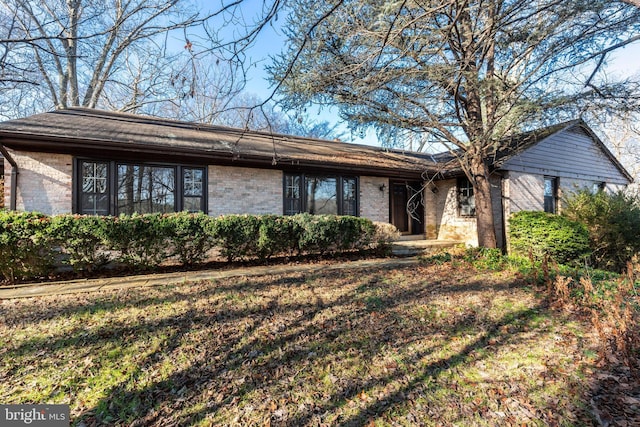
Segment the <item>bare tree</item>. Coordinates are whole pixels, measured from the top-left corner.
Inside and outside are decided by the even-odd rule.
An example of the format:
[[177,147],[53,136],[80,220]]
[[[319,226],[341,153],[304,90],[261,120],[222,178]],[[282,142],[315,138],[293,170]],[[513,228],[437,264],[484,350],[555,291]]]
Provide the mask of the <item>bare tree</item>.
[[638,193],[640,176],[640,113],[627,113],[622,115],[614,114],[604,114],[590,116],[589,121],[595,124],[600,134],[603,135],[605,142],[614,154],[631,174],[635,181],[628,190],[632,192]]
[[582,107],[631,110],[638,107],[640,92],[637,81],[609,81],[602,68],[608,53],[637,39],[640,32],[640,10],[623,2],[598,0],[446,0],[418,1],[332,0],[321,5],[311,0],[301,0],[294,3],[286,25],[290,48],[276,59],[270,71],[281,92],[286,107],[296,108],[313,103],[338,105],[342,115],[357,127],[376,126],[378,130],[401,129],[423,136],[426,140],[443,144],[459,161],[475,190],[479,244],[488,247],[496,247],[489,176],[490,156],[510,146],[509,135],[578,113]]
[[[216,19],[222,25],[232,18],[242,0],[221,2],[216,10],[202,12],[192,0],[44,0],[40,1],[2,0],[0,4],[0,70],[6,71],[0,78],[3,98],[35,106],[36,111],[73,106],[95,107],[100,105],[112,108],[134,110],[140,107],[129,104],[138,97],[160,91],[158,76],[163,75],[162,83],[169,87],[170,75],[167,71],[174,65],[171,51],[181,50],[175,38],[181,38],[187,56],[192,57],[188,31]],[[214,33],[209,33],[209,43],[200,55],[226,50],[230,58],[229,46],[217,45]],[[8,86],[15,78],[8,73],[14,68],[23,79]],[[131,87],[130,97],[124,94],[126,87]],[[112,100],[107,97],[111,90],[116,94]],[[117,105],[118,100],[125,101],[125,105]]]

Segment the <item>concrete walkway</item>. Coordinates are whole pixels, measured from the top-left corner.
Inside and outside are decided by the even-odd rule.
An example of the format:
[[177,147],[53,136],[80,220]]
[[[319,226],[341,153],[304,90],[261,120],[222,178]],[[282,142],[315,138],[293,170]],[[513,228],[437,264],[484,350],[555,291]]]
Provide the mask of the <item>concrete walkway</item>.
[[90,292],[106,290],[168,285],[176,285],[205,280],[213,280],[227,278],[256,276],[272,274],[284,274],[296,272],[314,273],[359,268],[378,267],[391,268],[418,264],[419,260],[416,256],[406,258],[387,258],[371,259],[323,264],[310,264],[261,266],[220,270],[205,270],[128,276],[92,279],[83,279],[66,281],[26,284],[0,287],[0,299],[7,299]]

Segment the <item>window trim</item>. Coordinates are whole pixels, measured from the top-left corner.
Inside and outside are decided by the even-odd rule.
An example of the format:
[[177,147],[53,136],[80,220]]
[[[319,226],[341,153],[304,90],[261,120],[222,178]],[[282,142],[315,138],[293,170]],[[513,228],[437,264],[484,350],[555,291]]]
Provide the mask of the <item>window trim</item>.
[[[457,213],[458,217],[463,218],[476,218],[475,197],[475,190],[470,180],[465,176],[461,177],[458,177],[456,181],[456,193],[457,209]],[[471,189],[472,194],[465,196],[468,198],[473,198],[474,202],[473,213],[471,214],[466,214],[462,213],[462,197],[463,183],[466,190],[467,189]]]
[[81,214],[82,186],[82,166],[83,162],[107,163],[108,211],[108,215],[117,216],[117,171],[118,165],[133,165],[149,167],[169,167],[174,169],[174,184],[175,188],[174,199],[175,197],[174,206],[175,212],[181,212],[184,208],[184,169],[201,169],[203,173],[203,184],[201,202],[201,211],[207,214],[208,200],[208,167],[205,165],[197,165],[159,162],[134,161],[129,159],[121,160],[85,157],[76,157],[73,162],[72,203],[72,210],[74,213]]
[[293,173],[285,172],[283,175],[283,215],[295,215],[296,213],[287,213],[287,205],[289,200],[295,200],[287,197],[287,177],[299,177],[299,206],[300,210],[298,213],[304,213],[308,212],[307,199],[307,177],[313,177],[332,178],[336,179],[336,195],[337,215],[344,216],[344,184],[347,179],[355,181],[355,202],[354,204],[355,216],[360,217],[360,182],[358,176],[350,175],[329,174],[315,173]]

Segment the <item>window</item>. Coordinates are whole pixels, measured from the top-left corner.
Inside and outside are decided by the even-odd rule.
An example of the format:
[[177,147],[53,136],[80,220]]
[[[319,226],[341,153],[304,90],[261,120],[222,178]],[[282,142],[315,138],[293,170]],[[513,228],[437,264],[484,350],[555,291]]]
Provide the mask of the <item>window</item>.
[[116,215],[123,214],[130,215],[134,213],[144,214],[149,213],[167,213],[176,211],[175,196],[175,168],[137,165],[131,164],[117,164],[117,204]]
[[467,177],[462,177],[457,180],[458,208],[458,212],[459,216],[464,217],[470,217],[475,216],[476,212],[475,201],[474,188],[470,181]]
[[284,215],[291,215],[303,212],[314,214],[329,214],[358,216],[357,178],[353,177],[293,174],[287,174],[284,178]]
[[357,183],[355,178],[342,178],[343,185],[342,200],[342,215],[358,216],[357,205]]
[[338,214],[337,183],[337,179],[333,177],[308,176],[305,181],[306,183],[306,211],[312,214]]
[[285,175],[284,202],[285,203],[284,210],[284,215],[293,215],[302,211],[301,198],[301,177],[293,175]]
[[182,170],[183,196],[183,205],[181,210],[192,212],[205,211],[205,200],[204,196],[205,180],[205,173],[203,168],[190,168],[184,167]]
[[544,211],[550,213],[557,213],[558,188],[558,178],[554,177],[544,177]]
[[592,193],[595,194],[605,190],[606,186],[606,182],[594,182],[592,185]]
[[77,212],[82,214],[103,215],[112,215],[140,213],[167,213],[185,210],[194,212],[205,210],[206,179],[206,169],[202,167],[190,167],[175,165],[154,165],[150,164],[84,160],[77,160]]
[[109,215],[108,173],[108,163],[102,162],[83,162],[80,173],[81,188],[80,207],[81,213],[95,215]]

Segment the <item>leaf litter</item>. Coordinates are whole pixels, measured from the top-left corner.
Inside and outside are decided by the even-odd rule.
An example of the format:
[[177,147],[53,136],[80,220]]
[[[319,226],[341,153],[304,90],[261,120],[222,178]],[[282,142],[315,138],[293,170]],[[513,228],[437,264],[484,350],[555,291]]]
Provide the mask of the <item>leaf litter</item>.
[[[509,273],[482,272],[449,264],[388,269],[367,268],[317,274],[298,273],[194,283],[173,286],[0,301],[0,400],[4,403],[69,403],[74,425],[256,425],[317,426],[330,425],[589,425],[608,415],[593,409],[603,401],[595,391],[620,377],[605,377],[595,357],[596,339],[588,323],[567,312],[551,309],[535,292]],[[615,404],[639,406],[631,393]]]

